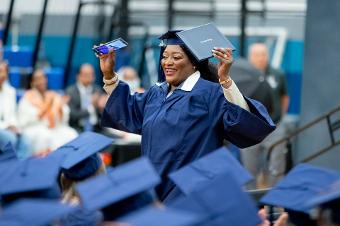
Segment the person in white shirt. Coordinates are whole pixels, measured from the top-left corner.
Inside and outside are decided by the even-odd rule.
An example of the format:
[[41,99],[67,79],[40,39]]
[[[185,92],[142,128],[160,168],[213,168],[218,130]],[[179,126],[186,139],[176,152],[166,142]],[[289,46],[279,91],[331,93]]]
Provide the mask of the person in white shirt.
[[8,67],[7,63],[3,61],[4,62],[0,62],[0,106],[1,104],[0,111],[0,148],[1,148],[8,143],[11,143],[15,148],[17,152],[18,157],[23,158],[30,156],[31,152],[28,142],[25,136],[21,134],[17,126],[16,97],[16,92],[14,88],[8,83]]
[[68,97],[62,96],[55,92],[47,89],[47,78],[43,70],[37,69],[32,76],[31,89],[25,92],[19,103],[18,116],[20,125],[24,134],[28,137],[31,142],[34,154],[35,155],[45,155],[63,145],[73,139],[78,135],[76,131],[68,125],[69,111],[70,111],[67,105]]

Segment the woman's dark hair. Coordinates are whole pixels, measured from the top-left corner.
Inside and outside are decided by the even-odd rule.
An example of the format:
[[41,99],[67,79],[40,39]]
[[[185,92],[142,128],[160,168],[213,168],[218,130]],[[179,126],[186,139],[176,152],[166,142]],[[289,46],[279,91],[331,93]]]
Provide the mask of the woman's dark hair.
[[188,57],[190,61],[197,69],[201,74],[201,77],[206,80],[213,82],[218,82],[218,78],[217,74],[218,74],[216,65],[210,63],[208,59],[201,61],[202,62],[197,61],[197,60],[186,46],[182,45],[180,45],[180,46],[186,54]]

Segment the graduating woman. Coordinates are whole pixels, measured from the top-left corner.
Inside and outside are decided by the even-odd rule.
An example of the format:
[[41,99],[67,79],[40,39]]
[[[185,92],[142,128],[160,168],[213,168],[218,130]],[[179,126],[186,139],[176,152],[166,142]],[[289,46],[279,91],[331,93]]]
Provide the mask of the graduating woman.
[[257,144],[276,128],[262,103],[243,96],[229,75],[229,71],[233,61],[232,50],[225,48],[216,48],[212,50],[213,55],[219,62],[217,69],[206,60],[198,62],[185,45],[176,35],[176,31],[170,31],[159,37],[162,41],[160,60],[160,79],[165,78],[164,82],[154,85],[144,93],[131,95],[128,84],[118,80],[117,74],[113,70],[115,63],[115,55],[114,51],[104,55],[100,55],[100,64],[103,75],[104,89],[110,95],[103,113],[102,124],[104,126],[142,135],[142,155],[147,156],[155,166],[162,178],[162,184],[155,189],[160,200],[166,203],[174,199],[180,194],[178,188],[167,178],[168,174],[222,146],[224,138],[241,148]]

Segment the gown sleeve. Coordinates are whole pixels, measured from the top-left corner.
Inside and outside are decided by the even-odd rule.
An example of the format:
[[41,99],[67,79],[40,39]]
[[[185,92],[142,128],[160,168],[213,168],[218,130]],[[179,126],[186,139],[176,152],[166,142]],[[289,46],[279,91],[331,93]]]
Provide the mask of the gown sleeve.
[[131,96],[129,86],[125,83],[120,80],[118,86],[114,89],[109,98],[104,109],[101,121],[102,126],[106,127],[110,127],[116,129],[128,132],[137,134],[141,134],[141,132],[143,121],[143,114],[149,91],[147,91],[144,93],[136,93]]
[[223,126],[223,137],[231,142],[240,148],[248,147],[259,143],[276,128],[265,107],[259,102],[255,100],[245,97],[244,98],[249,108],[249,111],[246,110],[237,105],[230,102],[225,98],[223,92],[221,88],[215,90],[215,92],[211,96],[210,104],[211,102],[214,109],[213,114],[215,118],[216,123],[221,123]]

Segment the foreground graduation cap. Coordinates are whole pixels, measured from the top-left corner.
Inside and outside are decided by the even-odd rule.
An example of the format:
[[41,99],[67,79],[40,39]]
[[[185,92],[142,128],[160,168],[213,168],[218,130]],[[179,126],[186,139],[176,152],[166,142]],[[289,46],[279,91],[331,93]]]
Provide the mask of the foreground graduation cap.
[[98,170],[102,163],[98,152],[109,146],[112,142],[112,138],[110,138],[100,134],[92,132],[84,132],[77,137],[73,140],[57,149],[52,155],[62,155],[64,159],[62,163],[62,171],[67,178],[78,181],[85,179],[94,174]]
[[10,142],[8,143],[1,148],[0,153],[0,163],[3,162],[10,160],[14,160],[18,159],[16,153],[16,152],[12,144]]
[[340,178],[336,181],[328,186],[318,194],[317,195],[306,202],[306,206],[310,208],[314,208],[329,209],[332,211],[332,221],[338,225],[340,225]]
[[77,164],[83,160],[102,150],[108,146],[112,143],[112,138],[110,138],[100,134],[92,132],[84,132],[78,136],[78,137],[66,144],[57,149],[56,152],[61,152],[66,155],[61,166],[65,169],[69,169]]
[[314,207],[323,205],[333,201],[336,200],[340,199],[340,178],[333,183],[328,186],[317,194],[317,195],[306,202],[306,206],[312,208]]
[[253,179],[249,172],[233,157],[227,148],[221,147],[215,151],[183,167],[177,171],[170,174],[169,176],[174,183],[178,186],[183,193],[187,195],[191,192],[204,186],[210,183],[218,176],[227,172],[230,172],[238,182],[239,186],[245,185],[248,182]]
[[300,164],[295,167],[280,181],[274,186],[272,190],[267,193],[260,201],[264,204],[283,207],[287,209],[308,213],[310,208],[305,203],[316,195],[321,191],[334,182],[338,179],[340,179],[340,173],[335,171],[330,170],[305,164]]
[[260,202],[264,204],[283,207],[288,212],[290,221],[296,225],[316,225],[316,222],[309,217],[310,206],[306,205],[308,200],[314,197],[327,186],[340,178],[340,173],[335,171],[312,166],[307,164],[299,164],[290,171],[278,184],[273,187],[273,189],[263,196]]
[[31,159],[27,159],[23,161],[12,161],[7,164],[6,171],[2,172],[2,176],[0,178],[0,194],[2,198],[2,203],[7,204],[18,198],[23,197],[30,197],[53,198],[60,198],[60,191],[58,186],[57,179],[59,172],[59,168],[61,160],[61,156],[49,156],[44,158]]
[[[128,162],[113,169],[104,174],[98,176],[90,179],[85,182],[78,184],[77,189],[84,207],[89,210],[94,210],[101,209],[120,202],[151,189],[155,186],[160,183],[160,179],[158,175],[148,159],[146,158],[142,158]],[[134,205],[138,205],[138,203],[134,203],[135,200],[130,200]],[[127,211],[130,207],[125,207]],[[128,206],[131,203],[127,203]],[[121,209],[125,209],[122,206]]]
[[210,24],[203,25],[190,29],[182,31],[176,33],[177,35],[185,44],[196,58],[199,62],[200,61],[213,57],[212,52],[214,47],[230,48],[235,51],[235,47],[231,43],[217,28],[213,23],[208,23]]
[[68,205],[62,204],[57,201],[46,200],[40,199],[22,199],[15,202],[4,209],[0,214],[0,225],[7,226],[15,225],[36,226],[40,226],[47,225],[53,221],[58,219],[74,211],[74,208]]
[[200,226],[210,226],[233,225],[252,226],[260,224],[261,220],[257,213],[258,211],[254,202],[247,193],[243,192],[238,183],[232,174],[226,172],[217,177],[208,184],[205,185],[186,196],[172,202],[169,206],[173,208],[192,212],[198,214],[204,218]]
[[162,208],[162,209],[154,207],[147,207],[140,210],[136,211],[121,218],[117,220],[120,223],[126,223],[131,226],[196,226],[200,222],[202,217],[196,214],[190,212],[178,210],[171,208]]

